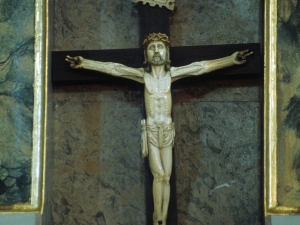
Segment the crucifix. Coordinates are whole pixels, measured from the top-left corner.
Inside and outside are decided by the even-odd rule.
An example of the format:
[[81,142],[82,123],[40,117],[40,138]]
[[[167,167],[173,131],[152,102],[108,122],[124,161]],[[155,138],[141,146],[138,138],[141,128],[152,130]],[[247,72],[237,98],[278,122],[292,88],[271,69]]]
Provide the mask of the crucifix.
[[[67,57],[66,61],[70,62],[71,67],[77,69],[81,68],[88,69],[116,76],[128,78],[145,84],[145,100],[147,121],[142,120],[143,136],[145,141],[143,155],[148,156],[151,170],[154,177],[153,188],[154,206],[153,225],[162,224],[166,224],[170,193],[169,188],[169,181],[172,165],[172,149],[174,138],[174,127],[171,117],[171,97],[170,86],[172,82],[184,77],[191,76],[201,75],[208,72],[234,65],[244,64],[247,56],[251,54],[246,51],[237,52],[229,56],[228,52],[231,53],[238,49],[246,49],[242,45],[219,47],[220,48],[227,49],[220,54],[210,46],[210,48],[202,47],[193,47],[188,50],[180,48],[176,49],[178,54],[171,52],[171,57],[174,53],[180,62],[177,67],[169,67],[169,48],[170,42],[167,35],[158,32],[169,33],[168,25],[168,14],[161,9],[147,6],[140,6],[141,17],[142,33],[142,37],[148,37],[143,41],[146,67],[145,68],[135,68],[141,65],[133,66],[137,62],[121,63],[115,58],[115,54],[132,55],[143,56],[143,50],[113,50],[111,56],[108,50],[96,53],[107,59],[96,58],[89,56],[90,60],[80,57]],[[184,62],[183,56],[184,54],[196,57],[186,66],[182,66],[180,63]],[[259,60],[253,61],[252,67],[259,69]],[[220,58],[216,60],[209,60],[203,61],[201,57],[206,56],[210,58]],[[81,55],[90,55],[90,52],[74,53],[71,54]],[[258,46],[254,45],[250,48],[257,52]],[[251,73],[254,69],[248,67],[247,71]],[[61,73],[53,72],[56,77]],[[73,80],[76,80],[72,72],[68,72],[73,76]],[[70,54],[66,52],[60,52],[60,54]],[[112,61],[117,63],[108,63],[108,61]],[[164,19],[159,19],[159,14]],[[59,59],[56,55],[53,59]],[[59,70],[65,74],[65,70]],[[214,52],[215,56],[209,53]],[[66,74],[63,79],[67,79]],[[100,78],[99,73],[96,76]]]

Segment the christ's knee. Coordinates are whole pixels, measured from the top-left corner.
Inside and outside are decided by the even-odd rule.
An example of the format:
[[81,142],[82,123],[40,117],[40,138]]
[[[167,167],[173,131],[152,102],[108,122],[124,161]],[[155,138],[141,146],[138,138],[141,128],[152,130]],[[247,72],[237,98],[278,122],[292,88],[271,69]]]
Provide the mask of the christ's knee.
[[169,184],[170,180],[170,175],[165,175],[163,178],[163,180],[165,184]]
[[154,178],[154,182],[163,182],[164,180],[164,171],[162,170],[160,170],[158,171],[153,174]]

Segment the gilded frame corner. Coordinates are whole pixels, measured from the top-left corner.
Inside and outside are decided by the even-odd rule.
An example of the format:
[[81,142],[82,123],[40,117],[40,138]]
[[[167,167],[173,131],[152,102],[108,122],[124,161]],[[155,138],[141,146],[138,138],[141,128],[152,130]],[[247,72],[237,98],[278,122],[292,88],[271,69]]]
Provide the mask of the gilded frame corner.
[[49,40],[48,36],[49,26],[49,18],[48,14],[49,10],[49,0],[34,0],[34,13],[35,17],[34,28],[34,57],[35,61],[34,68],[34,100],[32,141],[33,145],[32,150],[31,179],[31,184],[30,199],[27,203],[23,203],[8,205],[0,205],[0,214],[23,213],[39,213],[43,212],[45,192],[45,161],[47,140],[46,142],[47,130],[48,97],[49,77],[48,65],[49,59]]
[[300,206],[280,202],[278,198],[279,180],[281,178],[278,172],[280,161],[280,154],[278,150],[278,142],[282,138],[279,134],[278,114],[281,113],[278,107],[278,100],[281,96],[278,92],[278,20],[278,0],[265,0],[264,11],[264,210],[265,216],[274,215],[279,215],[300,214]]

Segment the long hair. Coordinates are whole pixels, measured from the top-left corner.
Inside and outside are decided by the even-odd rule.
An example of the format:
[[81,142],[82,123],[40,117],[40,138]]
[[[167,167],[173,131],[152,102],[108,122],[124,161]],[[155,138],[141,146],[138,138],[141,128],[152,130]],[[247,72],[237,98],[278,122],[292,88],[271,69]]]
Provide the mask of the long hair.
[[160,41],[164,43],[167,51],[166,51],[165,70],[165,71],[169,71],[171,67],[170,64],[171,64],[169,51],[170,43],[169,37],[165,34],[159,33],[151,33],[145,38],[143,42],[144,52],[144,63],[143,61],[145,71],[149,73],[150,71],[151,73],[151,65],[148,60],[146,53],[146,50],[151,41]]

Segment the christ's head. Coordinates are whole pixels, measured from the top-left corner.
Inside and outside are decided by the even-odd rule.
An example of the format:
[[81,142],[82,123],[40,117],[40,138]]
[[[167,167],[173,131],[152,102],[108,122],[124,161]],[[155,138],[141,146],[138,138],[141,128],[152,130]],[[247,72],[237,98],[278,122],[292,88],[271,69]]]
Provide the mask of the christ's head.
[[165,70],[168,71],[170,70],[170,65],[171,61],[169,59],[169,50],[170,42],[168,37],[166,34],[156,33],[152,33],[145,38],[143,44],[145,61],[144,59],[145,71],[147,72],[151,72],[151,65],[155,66],[164,65],[165,65]]

